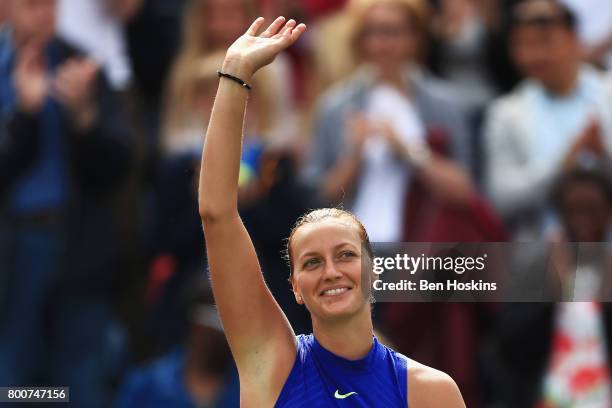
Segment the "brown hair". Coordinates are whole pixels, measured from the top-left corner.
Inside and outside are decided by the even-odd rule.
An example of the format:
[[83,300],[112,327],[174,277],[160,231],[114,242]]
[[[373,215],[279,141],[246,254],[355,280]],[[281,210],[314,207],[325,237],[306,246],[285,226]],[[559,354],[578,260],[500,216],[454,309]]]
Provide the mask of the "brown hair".
[[339,208],[322,208],[310,211],[299,218],[292,229],[288,238],[285,253],[285,258],[289,265],[290,271],[289,281],[291,282],[293,275],[293,263],[291,249],[291,245],[292,239],[297,230],[304,225],[320,222],[327,219],[335,219],[348,218],[357,226],[359,235],[361,239],[363,248],[364,248],[369,259],[373,259],[373,250],[366,229],[356,216],[350,212]]

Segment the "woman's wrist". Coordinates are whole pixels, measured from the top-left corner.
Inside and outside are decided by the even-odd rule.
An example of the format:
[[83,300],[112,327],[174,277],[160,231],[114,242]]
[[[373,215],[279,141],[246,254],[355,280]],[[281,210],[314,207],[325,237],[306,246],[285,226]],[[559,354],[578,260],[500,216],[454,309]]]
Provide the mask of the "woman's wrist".
[[242,80],[247,83],[250,83],[253,75],[253,71],[247,63],[239,58],[233,57],[226,57],[222,66],[221,71],[224,73],[229,74]]

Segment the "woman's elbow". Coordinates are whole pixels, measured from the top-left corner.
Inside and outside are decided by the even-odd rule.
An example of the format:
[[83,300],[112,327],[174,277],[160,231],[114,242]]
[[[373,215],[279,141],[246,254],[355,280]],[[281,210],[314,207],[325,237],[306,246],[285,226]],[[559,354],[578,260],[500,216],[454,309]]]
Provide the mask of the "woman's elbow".
[[199,207],[199,215],[203,225],[208,225],[217,223],[223,220],[230,219],[238,214],[237,207],[235,206],[219,207],[221,206],[213,206],[209,204],[204,203],[200,200]]

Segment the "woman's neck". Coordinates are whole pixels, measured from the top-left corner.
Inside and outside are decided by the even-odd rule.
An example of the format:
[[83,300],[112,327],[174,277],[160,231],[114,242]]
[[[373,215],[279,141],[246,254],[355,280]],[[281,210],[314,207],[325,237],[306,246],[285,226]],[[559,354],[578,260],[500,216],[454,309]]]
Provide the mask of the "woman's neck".
[[373,324],[372,324],[370,307],[368,306],[360,313],[344,321],[323,321],[319,319],[313,319],[313,332],[315,337],[319,344],[327,350],[338,356],[351,360],[356,360],[365,357],[371,349],[373,344]]

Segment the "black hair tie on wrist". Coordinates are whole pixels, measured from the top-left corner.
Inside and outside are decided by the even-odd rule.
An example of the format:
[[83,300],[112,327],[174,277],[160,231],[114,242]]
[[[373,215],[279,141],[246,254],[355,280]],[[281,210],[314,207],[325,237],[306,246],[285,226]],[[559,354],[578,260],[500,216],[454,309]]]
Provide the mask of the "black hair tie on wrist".
[[219,77],[224,77],[234,81],[238,83],[245,88],[250,91],[251,90],[251,86],[246,83],[246,82],[239,78],[230,74],[225,73],[219,70],[217,70]]

